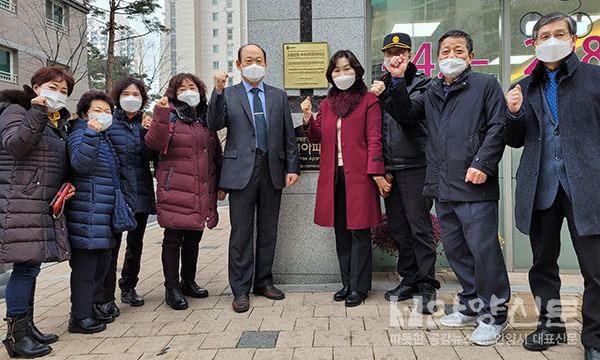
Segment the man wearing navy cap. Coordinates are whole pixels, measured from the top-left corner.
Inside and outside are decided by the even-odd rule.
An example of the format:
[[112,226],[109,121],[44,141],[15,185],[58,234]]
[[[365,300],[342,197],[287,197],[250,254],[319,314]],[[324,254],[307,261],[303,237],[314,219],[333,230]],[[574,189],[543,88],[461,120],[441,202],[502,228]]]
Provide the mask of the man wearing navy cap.
[[[384,110],[383,127],[384,158],[387,172],[393,176],[393,183],[389,196],[385,199],[386,211],[390,232],[398,250],[397,270],[402,280],[397,287],[385,293],[385,299],[401,301],[413,298],[414,295],[421,295],[421,300],[417,309],[422,313],[429,314],[435,311],[436,290],[441,286],[435,278],[436,247],[434,242],[430,212],[433,201],[422,194],[426,175],[426,166],[425,151],[426,133],[423,120],[417,126],[402,126],[391,117],[393,98],[388,90],[392,86],[394,80],[390,75],[387,67],[392,57],[403,55],[407,58],[411,59],[411,37],[404,33],[392,33],[385,37],[382,49],[384,60],[382,67],[383,74],[380,80],[373,83],[371,91],[378,96]],[[410,61],[405,77],[409,95],[415,96],[426,90],[431,79],[419,72],[414,64]]]

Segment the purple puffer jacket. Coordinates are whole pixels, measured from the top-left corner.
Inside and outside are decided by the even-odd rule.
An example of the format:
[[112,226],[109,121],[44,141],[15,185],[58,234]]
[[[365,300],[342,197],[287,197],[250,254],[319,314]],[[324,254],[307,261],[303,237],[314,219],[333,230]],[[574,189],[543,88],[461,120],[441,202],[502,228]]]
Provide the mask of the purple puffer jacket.
[[222,151],[220,142],[215,132],[211,131],[203,125],[205,113],[196,119],[185,115],[183,110],[170,104],[170,108],[155,107],[153,115],[153,122],[145,138],[146,145],[153,150],[161,152],[160,159],[156,170],[157,186],[157,211],[159,225],[164,228],[192,230],[201,230],[206,227],[213,228],[218,224],[217,199],[217,189],[222,159]]

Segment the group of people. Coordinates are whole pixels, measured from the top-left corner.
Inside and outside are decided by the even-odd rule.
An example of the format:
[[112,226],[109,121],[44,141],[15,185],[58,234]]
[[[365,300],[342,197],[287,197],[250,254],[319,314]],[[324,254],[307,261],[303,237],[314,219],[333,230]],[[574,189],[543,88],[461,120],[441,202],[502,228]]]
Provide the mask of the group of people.
[[[398,248],[399,286],[386,292],[385,299],[398,301],[419,298],[417,310],[426,315],[436,312],[436,291],[441,286],[435,277],[436,252],[430,214],[434,202],[446,255],[462,287],[455,311],[441,318],[441,324],[452,327],[477,326],[469,340],[478,345],[494,345],[507,326],[507,305],[512,294],[498,236],[499,164],[506,145],[525,148],[517,175],[516,204],[517,228],[530,236],[534,258],[529,280],[540,312],[538,328],[523,341],[527,350],[543,350],[567,340],[560,308],[559,250],[561,224],[566,217],[585,281],[582,340],[588,359],[600,359],[600,268],[593,263],[600,255],[600,215],[593,207],[600,199],[592,184],[600,182],[600,164],[594,150],[600,143],[600,92],[593,79],[600,79],[600,68],[580,62],[573,50],[577,40],[575,20],[565,14],[551,13],[541,18],[532,29],[539,64],[533,72],[505,95],[495,77],[471,70],[474,51],[471,35],[459,30],[449,31],[438,40],[438,61],[443,78],[427,79],[411,61],[411,38],[405,33],[392,33],[383,40],[383,76],[368,88],[363,79],[365,70],[351,50],[339,50],[331,58],[325,75],[331,87],[314,115],[311,97],[302,101],[303,131],[311,142],[322,144],[314,223],[333,228],[343,287],[333,297],[349,307],[361,305],[371,289],[372,255],[370,229],[382,221],[379,196],[384,197],[390,232]],[[164,234],[162,253],[166,304],[177,311],[189,307],[186,297],[205,298],[209,293],[195,282],[199,247],[204,229],[218,225],[217,200],[229,195],[230,229],[228,271],[235,312],[246,312],[250,306],[249,292],[275,300],[285,299],[285,293],[274,286],[272,270],[282,189],[298,182],[300,174],[296,135],[286,92],[263,83],[267,67],[267,53],[255,43],[240,47],[236,64],[243,78],[238,85],[226,87],[228,73],[216,73],[211,98],[207,98],[207,86],[194,75],[185,73],[172,76],[164,97],[155,103],[152,118],[143,112],[148,100],[145,83],[124,77],[110,93],[87,91],[79,100],[74,119],[65,107],[74,85],[73,77],[61,67],[40,68],[24,91],[0,92],[0,263],[14,263],[6,294],[8,333],[4,343],[11,356],[38,357],[49,353],[58,336],[41,333],[33,323],[35,284],[41,262],[69,260],[71,268],[71,315],[68,332],[89,334],[104,330],[120,313],[115,301],[117,259],[123,230],[114,219],[129,215],[126,254],[119,284],[122,303],[142,306],[145,300],[136,292],[145,227],[150,214],[156,213]],[[69,181],[64,216],[48,205]],[[225,150],[215,132],[227,128]]]

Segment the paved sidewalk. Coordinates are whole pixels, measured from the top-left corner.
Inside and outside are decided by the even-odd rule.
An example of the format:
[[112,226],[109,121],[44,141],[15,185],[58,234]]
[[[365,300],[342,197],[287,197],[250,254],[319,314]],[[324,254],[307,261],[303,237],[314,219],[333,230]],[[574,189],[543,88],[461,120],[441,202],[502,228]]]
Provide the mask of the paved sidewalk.
[[[161,256],[162,230],[156,226],[150,226],[145,241],[140,284],[137,289],[145,298],[146,304],[138,309],[121,304],[121,316],[103,332],[91,335],[69,334],[67,328],[70,305],[69,277],[70,269],[67,262],[43,268],[38,281],[36,304],[36,324],[44,331],[58,333],[60,337],[48,359],[215,359],[223,360],[294,359],[318,360],[323,359],[363,360],[374,359],[515,359],[519,360],[538,359],[583,359],[583,351],[579,343],[581,324],[580,310],[582,278],[577,275],[564,275],[563,311],[567,317],[570,343],[537,354],[522,349],[522,338],[531,330],[537,317],[532,297],[527,291],[527,276],[523,273],[510,274],[513,293],[511,304],[511,326],[501,341],[494,347],[471,346],[467,340],[472,328],[446,329],[438,323],[445,307],[432,316],[424,317],[416,313],[411,301],[391,305],[383,297],[383,291],[372,291],[365,305],[348,309],[332,300],[333,291],[299,292],[311,287],[281,287],[297,291],[287,293],[285,301],[277,301],[251,296],[251,310],[240,315],[232,311],[227,281],[227,244],[229,232],[227,209],[222,208],[220,227],[206,232],[201,243],[197,281],[208,289],[211,296],[204,299],[188,299],[191,307],[184,311],[174,311],[165,305]],[[443,270],[437,273],[444,286],[438,295],[439,300],[451,304],[458,288],[452,272]],[[396,276],[392,273],[381,272],[374,275],[375,289],[383,289],[393,286]],[[8,359],[7,353],[1,349],[0,359]],[[0,312],[6,313],[3,300],[0,304]],[[0,331],[7,329],[3,323]]]

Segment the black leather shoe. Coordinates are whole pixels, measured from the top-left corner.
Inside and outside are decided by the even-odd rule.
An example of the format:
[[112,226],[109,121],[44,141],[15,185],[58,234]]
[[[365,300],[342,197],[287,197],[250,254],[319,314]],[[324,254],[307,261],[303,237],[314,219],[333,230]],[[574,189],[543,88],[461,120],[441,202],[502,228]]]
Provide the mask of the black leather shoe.
[[255,287],[254,286],[253,292],[255,295],[260,296],[264,296],[272,300],[282,300],[286,297],[285,296],[284,292],[279,289],[278,289],[271,284],[269,284],[261,288]]
[[194,281],[189,281],[181,280],[181,290],[184,295],[196,298],[205,298],[209,296],[208,292],[206,289],[202,288]]
[[343,301],[349,296],[350,292],[350,287],[348,286],[343,286],[343,288],[338,291],[334,294],[334,300],[340,302],[338,301]]
[[171,289],[166,289],[165,294],[165,301],[172,309],[177,310],[184,310],[188,308],[188,304],[187,300],[184,296],[179,288],[175,288]]
[[407,300],[413,298],[414,294],[419,290],[414,286],[409,286],[401,284],[395,288],[386,292],[384,296],[386,300],[391,301],[391,297],[397,297],[397,301],[402,301]]
[[103,306],[101,306],[105,304],[94,304],[92,308],[92,310],[94,314],[95,319],[105,324],[108,324],[113,322],[115,318],[106,313]]
[[110,302],[103,304],[100,305],[105,313],[110,316],[114,318],[118,317],[120,314],[120,310],[116,304],[115,301],[110,301]]
[[144,305],[144,299],[139,295],[137,293],[135,289],[125,289],[127,290],[122,290],[121,295],[121,302],[124,303],[128,304],[133,307],[136,307]]
[[106,325],[95,318],[92,317],[84,319],[78,320],[71,316],[68,327],[68,333],[74,333],[91,334],[100,332],[106,330]]
[[530,351],[542,351],[547,349],[551,346],[567,343],[567,338],[566,331],[558,332],[553,332],[546,329],[542,329],[538,328],[537,330],[527,336],[523,343],[524,348]]
[[348,307],[354,307],[362,304],[364,300],[368,297],[368,292],[364,292],[352,291],[349,295],[345,300],[345,306]]
[[600,349],[588,346],[586,346],[585,349],[585,360],[600,360]]
[[8,353],[11,358],[17,357],[30,358],[40,357],[49,354],[53,349],[47,345],[38,343],[31,335],[30,330],[30,323],[27,315],[24,314],[16,317],[8,317],[5,319],[7,322],[7,333],[6,338],[2,341]]
[[422,284],[418,286],[421,298],[418,308],[419,313],[424,314],[432,314],[437,311],[436,300],[436,288],[429,284]]

